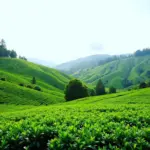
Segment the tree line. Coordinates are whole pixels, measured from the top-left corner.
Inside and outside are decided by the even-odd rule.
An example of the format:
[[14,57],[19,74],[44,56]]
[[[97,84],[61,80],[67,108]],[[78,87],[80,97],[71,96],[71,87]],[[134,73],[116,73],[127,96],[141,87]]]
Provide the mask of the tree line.
[[[4,39],[1,39],[0,44],[0,57],[4,57],[13,58],[17,58],[17,52],[14,50],[8,50],[6,46],[6,43]],[[23,56],[19,56],[19,59],[28,60]]]
[[[74,100],[80,98],[91,96],[99,95],[103,95],[107,93],[105,89],[105,87],[101,79],[99,79],[96,85],[95,89],[90,89],[79,80],[78,79],[74,79],[70,81],[67,85],[64,92],[65,93],[65,97],[66,101]],[[116,93],[116,88],[112,86],[109,89],[109,93]]]
[[134,54],[134,56],[143,56],[150,55],[150,48],[145,48],[141,50],[137,50]]
[[117,60],[128,58],[130,58],[134,56],[136,57],[139,56],[143,56],[150,55],[150,48],[143,48],[145,49],[135,51],[135,53],[134,54],[124,55],[115,55],[107,58],[103,60],[100,60],[97,65],[100,66],[98,65],[103,65],[103,64]]
[[[97,83],[95,88],[94,89],[90,89],[79,80],[78,79],[74,79],[70,81],[67,85],[64,92],[65,93],[65,97],[66,101],[69,101],[77,99],[86,97],[91,96],[95,96],[107,94],[116,93],[116,88],[112,86],[110,87],[109,88],[109,92],[106,92],[105,87],[101,79],[99,79]],[[144,88],[150,87],[150,81],[146,83],[145,82],[141,82],[138,87],[139,89]],[[127,89],[130,90],[132,89]]]

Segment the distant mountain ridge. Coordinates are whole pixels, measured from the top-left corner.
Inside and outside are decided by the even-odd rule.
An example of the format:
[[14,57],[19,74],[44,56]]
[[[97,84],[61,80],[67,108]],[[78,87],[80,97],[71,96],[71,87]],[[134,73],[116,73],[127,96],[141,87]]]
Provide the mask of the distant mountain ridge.
[[80,70],[83,69],[93,67],[96,65],[98,65],[98,62],[107,58],[111,56],[110,55],[104,54],[96,54],[98,55],[93,55],[81,58],[74,60],[64,63],[61,64],[56,66],[55,68],[59,70],[63,71],[70,74]]
[[101,78],[106,87],[114,86],[114,87],[122,89],[122,88],[126,88],[140,83],[141,82],[150,81],[150,55],[146,55],[148,56],[129,56],[131,57],[117,59],[113,61],[91,68],[80,70],[72,74],[74,77],[78,78],[87,83],[94,85],[96,85],[97,81]]
[[57,65],[54,63],[54,62],[46,60],[43,60],[35,58],[28,58],[28,61],[38,64],[43,65],[49,67],[53,67]]

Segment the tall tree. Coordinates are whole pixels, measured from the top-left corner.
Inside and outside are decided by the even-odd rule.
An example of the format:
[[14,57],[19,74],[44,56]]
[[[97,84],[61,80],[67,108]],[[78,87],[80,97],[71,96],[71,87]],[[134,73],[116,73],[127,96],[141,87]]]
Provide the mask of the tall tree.
[[36,80],[34,76],[31,81],[32,84],[36,84]]
[[96,95],[102,95],[106,93],[105,90],[105,88],[103,82],[101,80],[100,78],[96,86]]
[[4,48],[5,50],[6,48],[6,43],[4,39],[1,39],[0,44],[0,46]]

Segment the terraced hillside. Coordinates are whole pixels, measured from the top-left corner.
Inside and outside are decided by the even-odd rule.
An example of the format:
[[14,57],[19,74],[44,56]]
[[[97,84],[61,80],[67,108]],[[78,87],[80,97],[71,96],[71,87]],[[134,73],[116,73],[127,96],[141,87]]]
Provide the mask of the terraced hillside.
[[47,150],[94,150],[107,150],[105,149],[114,150],[146,150],[150,149],[150,88],[145,88],[147,89],[136,90],[101,96],[90,97],[64,103],[47,106],[41,106],[35,107],[7,105],[0,105],[0,108],[4,109],[0,110],[0,149],[5,150],[14,150],[18,149],[33,150]]
[[96,67],[82,70],[75,73],[72,75],[78,78],[87,83],[89,83],[95,85],[100,78],[102,79],[106,87],[108,87],[112,85],[116,87],[117,88],[124,88],[128,87],[132,85],[138,84],[143,81],[149,81],[150,79],[150,56],[142,56],[138,57],[132,57],[123,59],[119,59]]
[[[64,96],[63,91],[66,84],[71,78],[63,73],[60,72],[54,69],[35,64],[24,60],[19,59],[1,58],[0,59],[0,78],[4,78],[7,80],[5,81],[0,80],[0,96],[1,94],[0,101],[1,103],[5,103],[26,104],[29,102],[36,105],[41,104],[46,104],[64,101]],[[37,86],[41,88],[41,92],[30,88],[26,88],[28,87],[33,87]],[[36,85],[31,85],[31,81],[34,76],[36,79]],[[23,84],[25,86],[20,86],[19,84]]]

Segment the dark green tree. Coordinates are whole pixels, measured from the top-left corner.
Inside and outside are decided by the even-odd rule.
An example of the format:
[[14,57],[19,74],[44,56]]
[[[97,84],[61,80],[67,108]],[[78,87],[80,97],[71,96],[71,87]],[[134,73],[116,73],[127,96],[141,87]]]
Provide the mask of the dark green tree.
[[27,58],[23,56],[19,56],[19,59],[22,59],[27,61]]
[[96,86],[96,95],[102,95],[106,93],[105,91],[105,87],[102,81],[101,80],[100,78]]
[[150,80],[147,84],[147,87],[150,87]]
[[0,45],[2,48],[6,49],[6,44],[4,39],[2,39],[1,38]]
[[148,85],[144,82],[141,82],[139,86],[139,88],[146,88],[147,86]]
[[17,55],[16,51],[12,50],[11,52],[10,50],[10,57],[12,58],[16,58],[17,56]]
[[109,93],[116,93],[116,87],[115,89],[112,85],[109,89]]
[[77,79],[74,79],[70,81],[66,87],[64,93],[65,93],[65,97],[66,101],[74,100],[80,98],[87,97],[88,95],[88,90],[86,86],[82,84],[82,83],[81,81]]
[[95,96],[96,94],[94,89],[91,89],[90,92],[90,96]]
[[34,76],[31,81],[32,84],[36,84],[36,80]]

